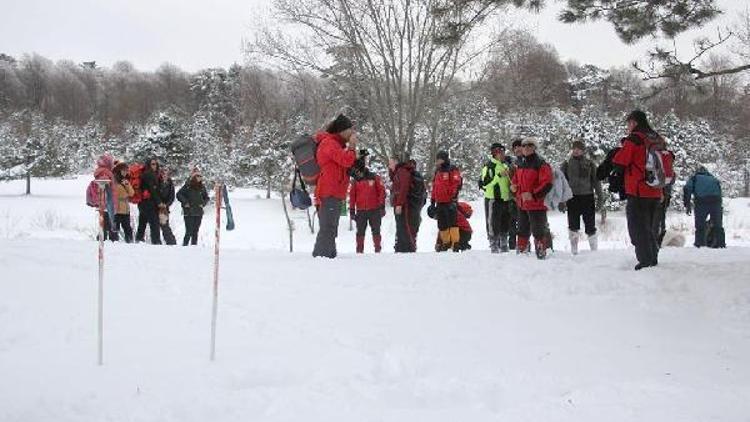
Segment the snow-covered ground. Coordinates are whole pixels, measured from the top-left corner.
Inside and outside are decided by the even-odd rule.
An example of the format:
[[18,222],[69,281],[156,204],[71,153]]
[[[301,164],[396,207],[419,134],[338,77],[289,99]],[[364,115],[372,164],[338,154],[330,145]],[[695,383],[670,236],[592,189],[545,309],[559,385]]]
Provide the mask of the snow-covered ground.
[[[32,197],[23,197],[23,182],[0,183],[0,422],[10,421],[629,421],[748,421],[750,415],[750,260],[750,207],[745,199],[727,204],[727,250],[665,248],[658,268],[635,273],[621,215],[610,216],[603,234],[605,250],[572,257],[566,251],[564,215],[554,215],[551,220],[559,251],[546,261],[512,255],[492,255],[485,251],[481,208],[475,205],[475,249],[465,254],[353,255],[353,235],[342,220],[339,260],[316,260],[309,256],[312,240],[304,213],[296,212],[295,254],[288,254],[286,226],[279,200],[259,199],[257,191],[237,191],[231,196],[238,226],[234,232],[223,232],[217,360],[209,363],[212,245],[211,213],[205,218],[200,248],[106,244],[105,301],[105,366],[96,366],[96,242],[92,241],[94,217],[82,199],[88,177],[71,180],[34,180]],[[427,220],[419,240],[422,250],[429,251],[435,236],[434,221]],[[669,224],[691,226],[688,216],[672,215]],[[385,228],[386,245],[392,244],[393,225],[389,214]],[[183,229],[177,212],[171,221],[179,238]]]

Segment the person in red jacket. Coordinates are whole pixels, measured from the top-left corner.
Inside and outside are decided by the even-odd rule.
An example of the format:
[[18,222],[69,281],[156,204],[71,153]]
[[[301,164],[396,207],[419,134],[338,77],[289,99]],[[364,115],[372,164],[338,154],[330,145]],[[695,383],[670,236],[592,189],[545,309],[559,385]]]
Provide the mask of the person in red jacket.
[[416,169],[416,162],[407,156],[400,158],[394,157],[389,160],[389,174],[391,181],[391,204],[394,211],[396,230],[394,252],[399,253],[405,253],[416,252],[416,244],[417,236],[421,222],[421,212],[426,196],[422,175]]
[[373,173],[364,165],[355,169],[352,174],[353,178],[349,192],[349,210],[351,219],[356,222],[356,253],[364,253],[364,241],[368,223],[371,229],[375,253],[381,252],[381,233],[380,233],[382,218],[385,214],[385,189],[381,177]]
[[626,117],[628,136],[621,141],[622,147],[613,158],[613,164],[617,167],[615,171],[623,172],[624,176],[625,191],[627,195],[626,215],[629,235],[632,243],[635,247],[636,256],[638,263],[635,267],[636,270],[657,265],[659,249],[654,228],[657,209],[663,197],[663,188],[652,187],[647,181],[646,166],[648,151],[653,145],[662,143],[661,138],[651,127],[644,112],[640,110],[635,110]]
[[433,178],[432,186],[431,203],[430,207],[434,210],[438,223],[439,234],[442,244],[441,252],[453,248],[454,251],[458,251],[458,246],[460,239],[460,231],[456,224],[457,212],[457,201],[459,192],[462,186],[462,178],[459,169],[451,164],[448,152],[444,151],[439,151],[436,156],[436,171]]
[[318,213],[319,221],[319,229],[312,255],[316,257],[336,258],[337,253],[335,240],[337,236],[342,203],[346,198],[349,181],[348,171],[356,160],[356,151],[357,137],[350,119],[341,114],[325,128],[324,132],[317,133],[315,138],[318,143],[316,159],[320,168],[320,172],[315,191],[315,196],[320,202]]
[[552,169],[546,161],[536,153],[537,141],[533,138],[526,138],[522,141],[523,157],[519,162],[513,176],[511,189],[514,193],[519,212],[519,221],[517,245],[517,253],[527,253],[530,249],[529,237],[532,233],[534,237],[536,254],[539,259],[545,259],[549,240],[547,233],[547,208],[544,202],[545,195],[553,188],[553,174]]

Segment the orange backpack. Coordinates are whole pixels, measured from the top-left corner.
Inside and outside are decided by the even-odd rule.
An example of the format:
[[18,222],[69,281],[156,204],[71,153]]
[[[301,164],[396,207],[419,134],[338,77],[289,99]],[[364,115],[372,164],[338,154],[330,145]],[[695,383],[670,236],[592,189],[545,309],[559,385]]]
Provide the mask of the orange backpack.
[[142,181],[141,177],[143,172],[145,168],[145,165],[141,163],[136,163],[129,166],[128,170],[129,174],[128,177],[130,184],[134,191],[134,193],[129,199],[130,203],[137,204],[144,200],[150,199],[150,192],[146,191],[143,191],[141,185]]

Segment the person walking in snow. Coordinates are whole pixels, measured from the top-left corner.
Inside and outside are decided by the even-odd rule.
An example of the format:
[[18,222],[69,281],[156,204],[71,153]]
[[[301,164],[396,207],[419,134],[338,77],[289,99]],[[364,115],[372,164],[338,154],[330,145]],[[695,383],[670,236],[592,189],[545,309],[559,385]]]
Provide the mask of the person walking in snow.
[[129,173],[127,163],[121,162],[113,167],[114,183],[114,206],[115,210],[114,225],[114,231],[118,233],[121,227],[124,234],[125,242],[130,244],[133,240],[133,231],[130,220],[130,209],[129,200],[134,194],[134,190],[129,181]]
[[547,234],[547,207],[544,201],[546,195],[552,188],[552,168],[544,159],[537,154],[537,140],[530,137],[522,140],[523,156],[513,176],[511,189],[514,193],[519,210],[519,224],[517,246],[517,253],[528,253],[530,249],[530,235],[534,236],[536,255],[538,259],[544,259],[550,238]]
[[450,249],[457,253],[460,239],[460,231],[457,225],[457,204],[458,196],[462,186],[462,178],[459,169],[455,166],[451,164],[448,152],[444,151],[439,151],[436,156],[436,170],[432,181],[431,208],[435,214],[437,219],[439,234],[442,243],[440,251],[446,251]]
[[356,253],[364,253],[364,243],[367,227],[370,226],[375,252],[380,253],[382,248],[381,243],[381,225],[382,219],[385,214],[385,188],[381,177],[371,172],[366,165],[366,154],[360,153],[360,157],[354,167],[352,173],[352,180],[349,192],[349,210],[351,219],[356,222]]
[[181,203],[185,227],[185,234],[183,240],[183,246],[193,245],[197,244],[199,230],[201,225],[204,208],[209,201],[209,197],[200,172],[196,167],[191,173],[190,177],[176,194],[177,200]]
[[324,132],[316,133],[316,140],[318,144],[316,158],[320,168],[320,172],[314,195],[320,200],[318,215],[319,219],[319,227],[314,248],[312,253],[313,257],[322,257],[333,258],[337,256],[336,241],[340,216],[343,202],[346,198],[349,181],[348,172],[357,158],[356,148],[357,142],[357,137],[350,119],[340,113],[327,127]]
[[491,253],[505,252],[509,250],[508,241],[510,226],[510,204],[512,199],[510,189],[510,168],[506,161],[505,148],[501,143],[493,143],[490,148],[491,155],[488,161],[482,168],[478,187],[484,192],[484,206],[486,227]]
[[417,162],[404,155],[400,160],[394,157],[389,160],[389,174],[391,182],[391,204],[394,213],[396,228],[394,251],[398,253],[404,253],[417,252],[417,237],[421,221],[421,211],[424,205],[426,193],[423,176],[416,170]]
[[569,236],[572,254],[577,254],[581,219],[584,223],[584,230],[587,236],[590,249],[594,251],[598,249],[596,219],[596,211],[601,209],[604,199],[601,184],[596,175],[596,164],[591,160],[585,157],[585,144],[579,140],[572,142],[571,156],[562,164],[561,170],[567,180],[572,192],[573,197],[566,202],[564,208],[567,213]]
[[112,156],[108,154],[104,154],[96,161],[96,168],[94,172],[94,180],[106,180],[110,182],[105,188],[105,203],[103,217],[103,234],[104,240],[116,241],[120,239],[118,233],[114,228],[114,224],[113,220],[114,214],[114,193],[112,183],[114,179],[113,169],[114,165],[114,160]]
[[163,203],[158,207],[159,226],[166,245],[176,245],[176,239],[170,225],[170,208],[175,199],[175,190],[174,183],[170,175],[169,169],[166,167],[161,167],[159,173],[158,180],[160,197]]
[[[722,190],[720,181],[708,171],[705,165],[700,165],[693,176],[688,180],[683,189],[683,198],[686,212],[689,216],[693,211],[693,201],[695,205],[694,210],[695,236],[694,246],[698,248],[707,246],[712,247],[726,247],[725,242],[723,224]],[[707,244],[707,238],[706,221],[709,216],[713,232],[713,244]]]
[[657,208],[662,198],[663,193],[661,188],[654,187],[648,183],[647,162],[649,151],[654,145],[660,142],[660,135],[650,126],[646,114],[640,110],[635,110],[626,117],[626,122],[628,135],[621,141],[622,147],[614,156],[612,160],[616,172],[624,175],[624,183],[627,196],[626,214],[629,235],[631,242],[635,248],[637,263],[634,270],[638,270],[658,265],[658,257],[659,249],[654,228]]
[[145,229],[148,224],[152,244],[161,244],[161,240],[158,211],[162,203],[159,186],[158,177],[160,167],[158,160],[155,158],[146,161],[144,169],[141,175],[141,190],[143,199],[138,204],[139,215],[138,218],[138,224],[135,238],[136,242],[143,242],[145,238]]

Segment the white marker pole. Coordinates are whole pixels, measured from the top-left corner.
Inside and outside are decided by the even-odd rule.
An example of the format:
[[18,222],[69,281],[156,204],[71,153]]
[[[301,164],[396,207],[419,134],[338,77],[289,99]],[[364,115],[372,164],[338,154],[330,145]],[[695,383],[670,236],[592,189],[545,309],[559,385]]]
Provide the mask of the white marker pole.
[[104,264],[104,214],[106,198],[105,189],[109,182],[108,180],[96,180],[99,190],[99,235],[98,258],[98,365],[103,365],[103,286]]
[[214,362],[215,358],[216,331],[218,303],[218,287],[219,265],[220,241],[221,212],[222,194],[222,185],[218,182],[215,187],[216,216],[215,239],[214,261],[213,284],[212,322],[211,323],[211,337],[210,360]]

